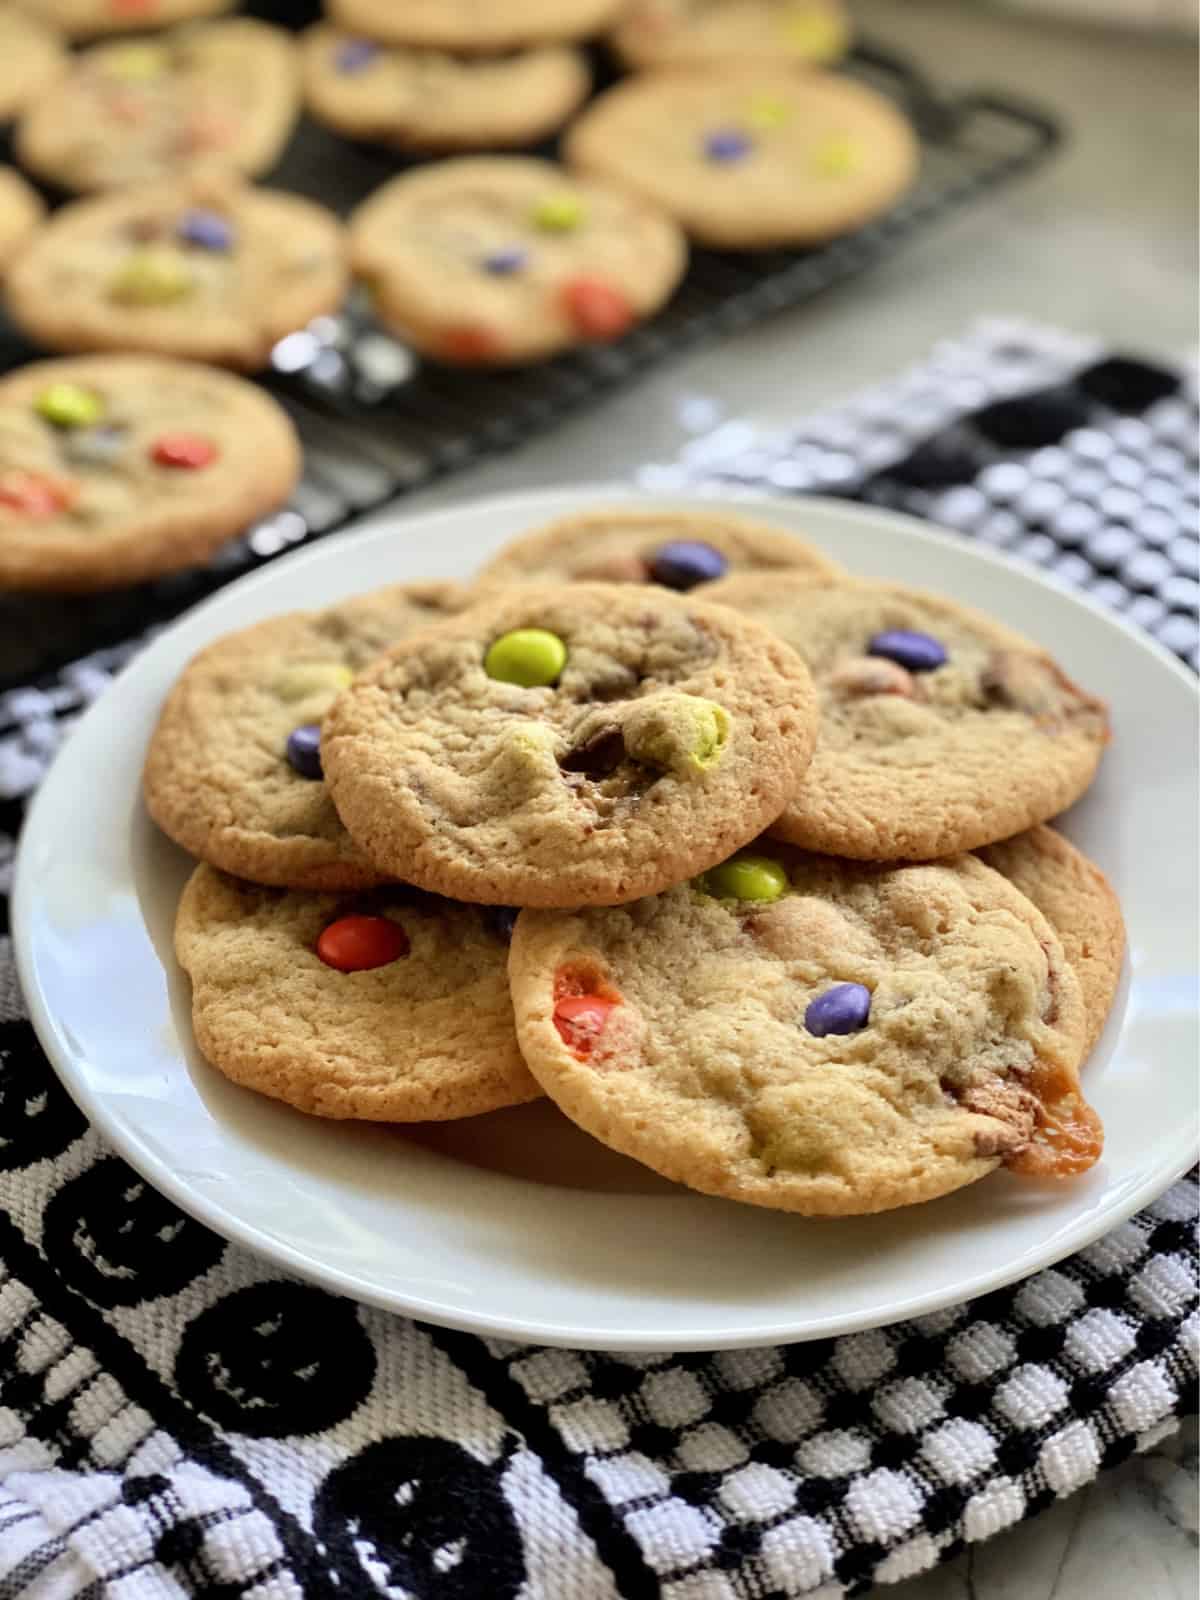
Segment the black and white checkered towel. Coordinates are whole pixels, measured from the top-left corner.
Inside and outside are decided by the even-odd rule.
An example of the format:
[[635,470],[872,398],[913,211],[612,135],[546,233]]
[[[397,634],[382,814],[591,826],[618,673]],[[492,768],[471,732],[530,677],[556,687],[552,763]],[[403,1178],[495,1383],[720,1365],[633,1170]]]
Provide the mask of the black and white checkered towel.
[[[56,1083],[27,1022],[0,923],[0,1600],[146,1600],[193,1595],[229,1600],[375,1595],[401,1600],[825,1600],[911,1575],[1036,1512],[1172,1429],[1195,1405],[1198,1330],[1194,1174],[1091,1248],[1017,1286],[914,1322],[821,1343],[711,1355],[609,1356],[505,1345],[392,1318],[287,1279],[178,1212],[102,1145]],[[726,421],[693,440],[681,463],[646,469],[644,480],[665,487],[765,485],[791,492],[820,489],[907,508],[1017,553],[1098,595],[1197,665],[1196,397],[1194,379],[1175,368],[1111,357],[1081,340],[1027,327],[993,327],[941,347],[916,371],[787,431]],[[100,693],[135,643],[0,699],[0,876],[6,881],[22,804],[76,713]]]

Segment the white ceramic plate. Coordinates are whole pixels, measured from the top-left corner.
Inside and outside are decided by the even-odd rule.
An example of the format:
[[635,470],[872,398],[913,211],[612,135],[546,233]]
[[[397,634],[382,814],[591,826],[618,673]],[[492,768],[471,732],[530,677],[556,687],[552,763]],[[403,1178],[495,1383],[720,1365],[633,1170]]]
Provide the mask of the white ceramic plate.
[[37,797],[21,843],[14,903],[16,950],[35,1025],[50,1058],[83,1111],[150,1182],[219,1233],[330,1289],[440,1324],[521,1339],[609,1349],[705,1349],[829,1336],[929,1311],[1024,1276],[1082,1246],[1148,1202],[1196,1158],[1197,694],[1189,674],[1157,647],[1022,567],[903,518],[829,502],[761,502],[760,509],[826,548],[851,569],[927,585],[984,608],[1053,648],[1069,672],[1112,703],[1115,739],[1095,786],[1064,821],[1065,831],[1105,869],[1122,895],[1131,953],[1113,1017],[1085,1076],[1108,1133],[1103,1161],[1082,1179],[1061,1188],[999,1174],[938,1202],[874,1218],[812,1221],[692,1195],[592,1143],[544,1103],[421,1131],[318,1122],[227,1082],[198,1056],[190,1031],[188,986],[170,954],[173,909],[191,863],[150,825],[138,796],[142,757],[161,699],[188,659],[209,640],[275,612],[320,605],[391,580],[468,574],[510,534],[623,491],[574,489],[475,502],[454,510],[391,519],[327,541],[229,587],[166,632],[129,667],[72,735]]

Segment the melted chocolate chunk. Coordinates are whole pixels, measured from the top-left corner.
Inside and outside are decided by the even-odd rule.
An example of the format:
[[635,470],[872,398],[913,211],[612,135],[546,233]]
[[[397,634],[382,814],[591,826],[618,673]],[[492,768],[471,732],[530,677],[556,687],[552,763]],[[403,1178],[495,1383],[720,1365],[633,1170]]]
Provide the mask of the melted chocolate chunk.
[[576,747],[559,761],[560,768],[565,772],[582,774],[587,777],[598,780],[609,776],[627,759],[622,731],[617,725],[612,725],[597,732],[583,744]]

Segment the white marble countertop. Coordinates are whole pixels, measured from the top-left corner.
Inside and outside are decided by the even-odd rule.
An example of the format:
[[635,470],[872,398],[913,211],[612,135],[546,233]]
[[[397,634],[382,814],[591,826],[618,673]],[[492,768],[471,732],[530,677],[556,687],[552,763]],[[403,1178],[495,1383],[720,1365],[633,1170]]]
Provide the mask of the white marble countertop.
[[[1179,355],[1196,342],[1196,53],[1186,42],[975,9],[955,0],[857,0],[864,31],[919,58],[942,84],[1006,86],[1054,106],[1071,128],[1071,142],[1054,164],[927,234],[888,264],[816,302],[691,353],[518,454],[498,458],[414,498],[413,505],[445,504],[467,495],[556,483],[627,479],[640,462],[670,460],[685,437],[681,419],[687,404],[701,397],[729,414],[780,422],[821,406],[918,360],[935,340],[989,315],[1027,317],[1102,336],[1123,348]],[[878,1592],[898,1600],[1194,1600],[1197,1591],[1196,1432],[1193,1424],[1046,1512],[931,1573]]]

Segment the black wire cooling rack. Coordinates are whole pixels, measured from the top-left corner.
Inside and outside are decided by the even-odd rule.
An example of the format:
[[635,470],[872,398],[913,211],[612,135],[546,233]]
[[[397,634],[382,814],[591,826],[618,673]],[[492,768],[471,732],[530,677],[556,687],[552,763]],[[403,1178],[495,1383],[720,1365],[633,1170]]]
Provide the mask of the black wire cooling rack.
[[[922,141],[921,177],[914,190],[886,215],[820,249],[739,254],[695,250],[686,278],[667,309],[613,345],[571,352],[533,368],[495,373],[428,366],[372,323],[365,305],[353,301],[339,316],[320,319],[282,340],[262,381],[282,400],[298,426],[305,449],[305,476],[287,508],[255,526],[204,568],[110,594],[84,597],[0,596],[0,689],[29,682],[76,658],[172,617],[216,587],[425,483],[536,436],[677,352],[813,298],[891,256],[907,240],[1047,159],[1062,136],[1052,114],[1007,92],[985,90],[942,96],[915,65],[886,49],[860,43],[844,68],[894,99],[913,121]],[[396,157],[339,139],[305,121],[269,183],[311,195],[345,212],[398,169]],[[0,370],[36,356],[11,330],[0,326]]]

